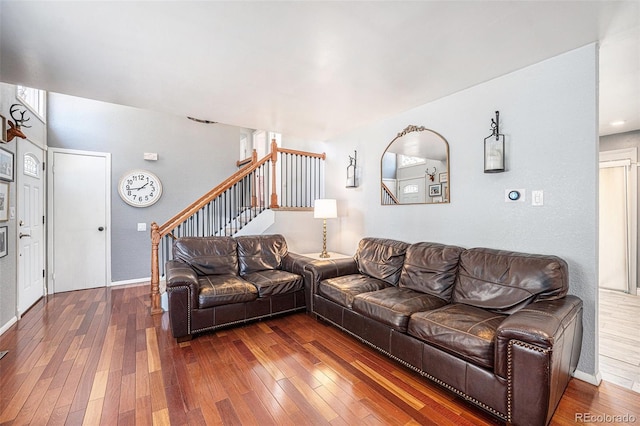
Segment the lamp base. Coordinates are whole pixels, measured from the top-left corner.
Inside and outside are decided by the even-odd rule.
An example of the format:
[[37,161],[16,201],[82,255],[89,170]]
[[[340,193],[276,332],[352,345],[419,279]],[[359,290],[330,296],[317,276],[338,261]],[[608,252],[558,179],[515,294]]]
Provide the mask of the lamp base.
[[329,258],[330,256],[327,251],[326,246],[326,219],[323,219],[323,246],[321,254],[318,256],[321,258]]

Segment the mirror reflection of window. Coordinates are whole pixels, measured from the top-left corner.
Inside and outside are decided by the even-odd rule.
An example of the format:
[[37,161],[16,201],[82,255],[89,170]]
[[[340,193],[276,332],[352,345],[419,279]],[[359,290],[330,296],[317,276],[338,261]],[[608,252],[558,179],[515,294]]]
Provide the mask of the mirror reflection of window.
[[405,185],[403,193],[408,194],[414,193],[418,193],[419,191],[419,186],[414,184],[411,184],[406,186]]
[[399,167],[406,167],[415,165],[424,164],[426,161],[426,159],[421,157],[409,156],[401,154],[399,154],[398,157],[400,161],[399,162]]
[[[381,179],[382,205],[405,204],[426,204],[449,203],[449,187],[448,183],[449,167],[448,142],[439,134],[423,127],[409,126],[395,137],[385,151],[381,159]],[[430,185],[437,185],[447,183],[439,194],[430,193],[429,189]]]

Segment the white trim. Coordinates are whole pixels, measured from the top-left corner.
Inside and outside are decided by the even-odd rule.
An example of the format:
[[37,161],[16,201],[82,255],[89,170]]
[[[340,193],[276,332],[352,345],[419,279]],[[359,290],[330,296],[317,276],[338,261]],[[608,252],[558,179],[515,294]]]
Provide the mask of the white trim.
[[167,312],[169,311],[168,296],[168,292],[164,291],[166,292],[161,293],[160,298],[160,305],[163,310],[163,311]]
[[151,279],[150,277],[146,277],[142,278],[137,278],[133,279],[116,281],[112,281],[109,286],[113,286],[128,285],[132,284],[149,283]]
[[595,374],[591,374],[578,370],[576,370],[573,375],[573,377],[579,380],[586,382],[595,386],[599,386],[602,382],[602,378],[600,372],[598,372]]
[[17,318],[18,317],[14,316],[3,326],[0,329],[0,336],[6,332],[9,328],[17,322]]
[[632,164],[630,159],[626,158],[627,159],[613,160],[609,160],[601,161],[599,165],[599,168],[609,168],[614,167],[629,166]]

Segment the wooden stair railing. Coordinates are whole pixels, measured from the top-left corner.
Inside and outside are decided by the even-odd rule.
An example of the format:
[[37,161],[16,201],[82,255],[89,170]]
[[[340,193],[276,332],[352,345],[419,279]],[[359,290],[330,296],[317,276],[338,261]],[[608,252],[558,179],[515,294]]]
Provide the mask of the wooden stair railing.
[[389,188],[383,183],[382,184],[382,204],[385,205],[392,205],[399,204],[399,200],[393,194]]
[[[271,144],[271,153],[258,161],[255,149],[249,161],[243,160],[243,167],[160,226],[154,221],[151,225],[151,315],[163,312],[160,302],[160,243],[165,240],[164,261],[170,256],[170,247],[169,240],[185,235],[199,236],[235,233],[234,224],[241,227],[265,209],[285,207],[311,210],[313,201],[318,198],[323,198],[324,184],[324,174],[322,166],[319,162],[327,158],[324,153],[320,154],[279,148],[274,140]],[[281,183],[280,192],[284,193],[285,203],[279,203],[277,180],[279,174]],[[279,173],[276,166],[279,156],[281,165]],[[244,199],[250,200],[250,206],[244,206]],[[270,201],[267,206],[265,197],[270,193]],[[297,195],[291,198],[292,187]],[[310,188],[296,188],[305,185]]]

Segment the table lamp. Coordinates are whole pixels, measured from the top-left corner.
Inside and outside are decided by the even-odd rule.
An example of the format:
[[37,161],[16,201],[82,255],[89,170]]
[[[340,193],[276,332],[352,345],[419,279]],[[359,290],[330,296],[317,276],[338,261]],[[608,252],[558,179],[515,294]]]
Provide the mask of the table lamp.
[[323,219],[323,249],[320,258],[328,258],[331,256],[327,253],[326,246],[326,219],[331,218],[337,218],[337,204],[335,199],[316,199],[314,207],[314,218],[319,218]]

